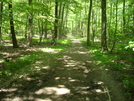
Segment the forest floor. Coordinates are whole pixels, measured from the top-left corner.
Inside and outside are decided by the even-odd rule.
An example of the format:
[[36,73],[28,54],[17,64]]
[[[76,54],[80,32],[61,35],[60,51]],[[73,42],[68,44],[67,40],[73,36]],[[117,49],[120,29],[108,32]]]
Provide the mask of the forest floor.
[[[0,90],[0,101],[127,101],[127,99],[125,99],[125,94],[120,82],[116,81],[114,77],[113,78],[114,73],[107,68],[103,66],[98,65],[98,63],[93,59],[92,55],[89,50],[85,48],[81,42],[77,39],[73,39],[70,35],[70,39],[71,37],[73,41],[72,43],[67,50],[59,54],[61,55],[57,57],[48,57],[47,60],[43,60],[41,61],[45,63],[44,68],[42,64],[40,65],[41,62],[38,62],[38,67],[43,67],[37,69],[41,72],[36,73],[32,73],[27,75],[22,75],[14,81],[8,86],[7,87]],[[44,55],[46,54],[41,54]]]

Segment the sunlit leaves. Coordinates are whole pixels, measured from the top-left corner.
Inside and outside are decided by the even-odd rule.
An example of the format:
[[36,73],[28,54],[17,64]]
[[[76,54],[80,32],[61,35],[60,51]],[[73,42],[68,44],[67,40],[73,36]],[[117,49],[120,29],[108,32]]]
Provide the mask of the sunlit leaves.
[[134,45],[134,41],[130,41],[128,45],[128,46],[125,47],[126,49],[131,48],[133,51]]

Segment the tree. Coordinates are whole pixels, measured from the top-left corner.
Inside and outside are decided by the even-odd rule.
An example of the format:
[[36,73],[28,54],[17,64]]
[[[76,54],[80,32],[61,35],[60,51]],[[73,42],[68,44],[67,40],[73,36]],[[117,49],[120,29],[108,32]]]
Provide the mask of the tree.
[[12,4],[12,0],[10,0],[9,5],[9,10],[10,24],[10,28],[12,39],[13,46],[14,48],[18,48],[17,39],[16,40],[16,35],[14,27],[14,22],[13,17]]
[[102,0],[101,4],[102,8],[102,28],[101,41],[101,45],[102,51],[108,51],[107,44],[106,30],[106,23],[107,19],[106,14],[106,0]]
[[125,35],[125,27],[126,23],[125,14],[125,0],[123,0],[123,32]]
[[55,18],[54,29],[54,33],[53,38],[52,45],[56,45],[56,42],[58,30],[58,0],[55,0]]
[[[33,15],[31,9],[29,10],[28,21],[28,25],[29,23],[28,28],[28,46],[31,47],[32,46],[32,42],[33,32]],[[28,0],[30,1],[28,2],[30,7],[32,6],[32,0]]]
[[116,19],[115,23],[116,21],[115,27],[114,36],[113,43],[112,47],[110,51],[112,54],[112,52],[114,49],[116,43],[116,39],[117,27],[118,21],[117,16],[118,18],[118,11],[117,13],[118,9],[118,0],[116,0]]
[[92,4],[92,0],[90,0],[90,3],[88,15],[88,20],[87,33],[87,44],[89,47],[90,43],[90,24],[91,16]]
[[63,38],[62,37],[63,32],[62,32],[64,29],[64,22],[63,24],[64,19],[64,15],[66,3],[64,2],[60,2],[59,13],[59,17],[60,21],[59,22],[60,25],[59,30],[59,39]]
[[2,39],[2,18],[3,8],[3,4],[4,4],[2,0],[0,3],[0,39]]

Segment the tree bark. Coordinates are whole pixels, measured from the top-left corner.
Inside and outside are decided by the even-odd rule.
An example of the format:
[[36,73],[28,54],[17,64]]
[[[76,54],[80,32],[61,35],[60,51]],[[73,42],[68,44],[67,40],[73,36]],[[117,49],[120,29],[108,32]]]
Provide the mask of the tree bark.
[[102,51],[108,51],[107,44],[106,30],[106,24],[107,20],[106,15],[106,0],[102,0],[102,5],[101,3],[102,9],[102,30],[101,41],[101,45]]
[[96,27],[97,29],[96,24],[97,24],[96,21],[97,23],[96,14],[95,12],[97,11],[93,10],[92,11],[92,22],[93,20],[92,25],[92,40],[94,44],[95,39]]
[[134,6],[133,8],[133,27],[134,25]]
[[125,0],[123,0],[123,32],[125,35],[125,27],[126,23],[125,14]]
[[118,24],[117,26],[118,22],[117,24],[118,20],[117,18],[118,16],[118,0],[116,2],[116,19],[115,30],[114,34],[113,45],[110,51],[112,54],[112,52],[114,49],[116,42],[116,38],[117,28]]
[[58,23],[58,0],[55,0],[55,20],[54,29],[54,33],[53,38],[52,45],[56,45],[56,42],[58,30],[58,25],[57,27]]
[[12,4],[12,0],[10,0],[9,5],[9,9],[10,13],[9,11],[10,22],[10,26],[11,34],[12,38],[13,48],[18,48],[18,46],[15,32],[14,26],[13,17]]
[[92,0],[90,0],[90,5],[88,15],[88,20],[87,33],[87,46],[90,46],[90,24],[91,16],[92,4]]
[[[28,46],[31,47],[32,47],[32,43],[33,31],[33,18],[32,13],[33,12],[29,11],[28,20],[28,25],[29,23],[28,28]],[[29,6],[31,6],[32,2],[32,0],[29,0]]]
[[2,39],[2,19],[3,7],[3,3],[4,5],[3,1],[1,1],[0,6],[0,39]]
[[62,32],[62,31],[64,27],[64,22],[63,24],[64,16],[65,2],[62,7],[62,10],[60,14],[61,14],[60,17],[61,15],[60,19],[61,19],[60,23],[59,34],[59,40],[61,38],[63,33]]

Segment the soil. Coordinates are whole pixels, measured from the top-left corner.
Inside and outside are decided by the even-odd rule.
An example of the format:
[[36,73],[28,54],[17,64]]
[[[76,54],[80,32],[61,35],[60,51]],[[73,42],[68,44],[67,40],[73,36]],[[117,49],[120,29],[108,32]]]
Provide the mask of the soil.
[[[66,51],[61,53],[59,57],[54,57],[56,58],[51,59],[52,64],[50,65],[49,63],[49,69],[47,70],[42,68],[39,73],[34,73],[29,75],[21,76],[17,79],[10,83],[10,85],[0,90],[0,101],[127,101],[125,97],[125,94],[122,86],[120,82],[116,81],[114,77],[114,73],[110,70],[104,66],[100,66],[98,62],[94,60],[89,50],[85,48],[81,42],[77,39],[73,39],[70,35],[70,38],[72,38],[73,42],[70,46]],[[45,61],[47,60],[42,60]]]

